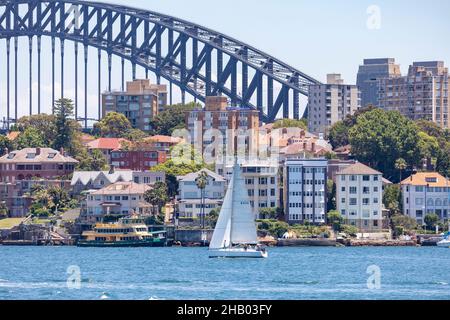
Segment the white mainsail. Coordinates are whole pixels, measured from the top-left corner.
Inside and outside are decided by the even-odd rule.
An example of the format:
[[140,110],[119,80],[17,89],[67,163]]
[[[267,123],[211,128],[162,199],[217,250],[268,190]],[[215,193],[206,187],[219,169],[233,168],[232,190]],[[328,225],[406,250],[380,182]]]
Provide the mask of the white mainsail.
[[217,223],[213,235],[210,245],[210,249],[217,249],[231,246],[233,244],[257,244],[257,233],[255,220],[245,186],[245,180],[242,178],[240,166],[236,162],[233,168],[233,172]]

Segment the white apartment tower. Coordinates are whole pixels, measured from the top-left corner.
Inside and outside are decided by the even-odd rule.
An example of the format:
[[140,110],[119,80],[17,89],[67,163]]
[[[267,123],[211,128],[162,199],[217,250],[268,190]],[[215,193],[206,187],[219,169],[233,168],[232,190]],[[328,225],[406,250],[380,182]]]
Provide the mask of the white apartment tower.
[[309,222],[316,224],[321,224],[326,222],[326,208],[327,160],[315,158],[316,159],[287,159],[284,165],[284,206],[286,219],[288,223],[293,224]]
[[356,85],[345,84],[340,74],[327,74],[327,84],[313,85],[310,86],[310,92],[308,102],[308,131],[309,131],[315,134],[327,133],[330,127],[337,122],[345,119],[347,115],[352,115],[360,108],[361,104],[360,92]]

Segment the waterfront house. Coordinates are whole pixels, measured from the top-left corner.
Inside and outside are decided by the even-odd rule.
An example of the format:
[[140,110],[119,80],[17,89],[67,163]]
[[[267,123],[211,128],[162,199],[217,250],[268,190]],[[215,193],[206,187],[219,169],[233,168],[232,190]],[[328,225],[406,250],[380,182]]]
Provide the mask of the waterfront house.
[[99,150],[104,156],[108,163],[111,163],[111,154],[113,150],[119,150],[125,147],[126,146],[131,144],[131,142],[125,139],[121,138],[99,138],[89,142],[86,144],[89,150]]
[[155,184],[157,182],[165,182],[165,172],[136,171],[130,170],[117,170],[113,165],[109,171],[75,171],[71,180],[72,194],[79,194],[83,191],[94,189],[98,190],[116,182],[132,182],[151,185]]
[[129,216],[135,214],[143,216],[152,214],[151,213],[152,206],[144,200],[144,193],[152,188],[148,185],[144,184],[139,184],[132,182],[116,182],[99,190],[91,191],[87,196],[85,206],[82,210],[80,217],[83,223],[92,223],[100,221],[106,216],[116,216],[114,217]]
[[419,172],[402,181],[401,184],[403,208],[403,213],[408,216],[415,219],[419,225],[424,225],[425,215],[434,213],[439,216],[441,222],[445,222],[449,220],[450,206],[450,180],[449,180],[436,172]]
[[207,215],[214,209],[218,209],[222,204],[225,193],[226,180],[221,176],[210,170],[206,169],[203,169],[197,172],[178,177],[179,187],[177,198],[178,204],[179,217],[182,219],[195,219],[200,218],[202,206],[201,204],[202,196],[202,190],[197,185],[197,180],[202,172],[206,173],[207,179],[206,187],[204,190],[205,215]]
[[343,169],[336,174],[336,201],[337,209],[341,214],[346,224],[354,225],[362,231],[381,231],[383,227],[383,207],[382,203],[383,185],[382,173],[358,162]]

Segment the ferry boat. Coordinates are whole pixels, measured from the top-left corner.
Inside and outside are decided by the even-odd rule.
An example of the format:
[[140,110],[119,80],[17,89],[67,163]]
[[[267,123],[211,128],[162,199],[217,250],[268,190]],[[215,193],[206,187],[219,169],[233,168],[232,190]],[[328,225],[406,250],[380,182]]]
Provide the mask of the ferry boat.
[[165,231],[156,231],[150,232],[147,226],[144,222],[144,219],[135,217],[120,218],[119,221],[115,223],[97,223],[92,230],[84,231],[82,234],[81,239],[77,242],[77,246],[82,247],[159,247],[166,246],[167,242]]

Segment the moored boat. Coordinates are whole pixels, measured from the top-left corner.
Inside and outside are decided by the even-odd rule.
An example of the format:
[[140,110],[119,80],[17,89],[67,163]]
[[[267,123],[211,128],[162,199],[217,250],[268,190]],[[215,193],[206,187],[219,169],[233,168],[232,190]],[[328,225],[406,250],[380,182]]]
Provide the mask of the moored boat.
[[167,242],[165,231],[150,232],[145,224],[143,219],[135,217],[120,218],[119,221],[115,223],[99,223],[94,226],[92,230],[84,231],[81,238],[77,243],[77,246],[82,247],[159,247],[166,246]]
[[450,248],[450,232],[448,232],[444,235],[444,239],[438,242],[437,245],[437,246],[442,247]]

